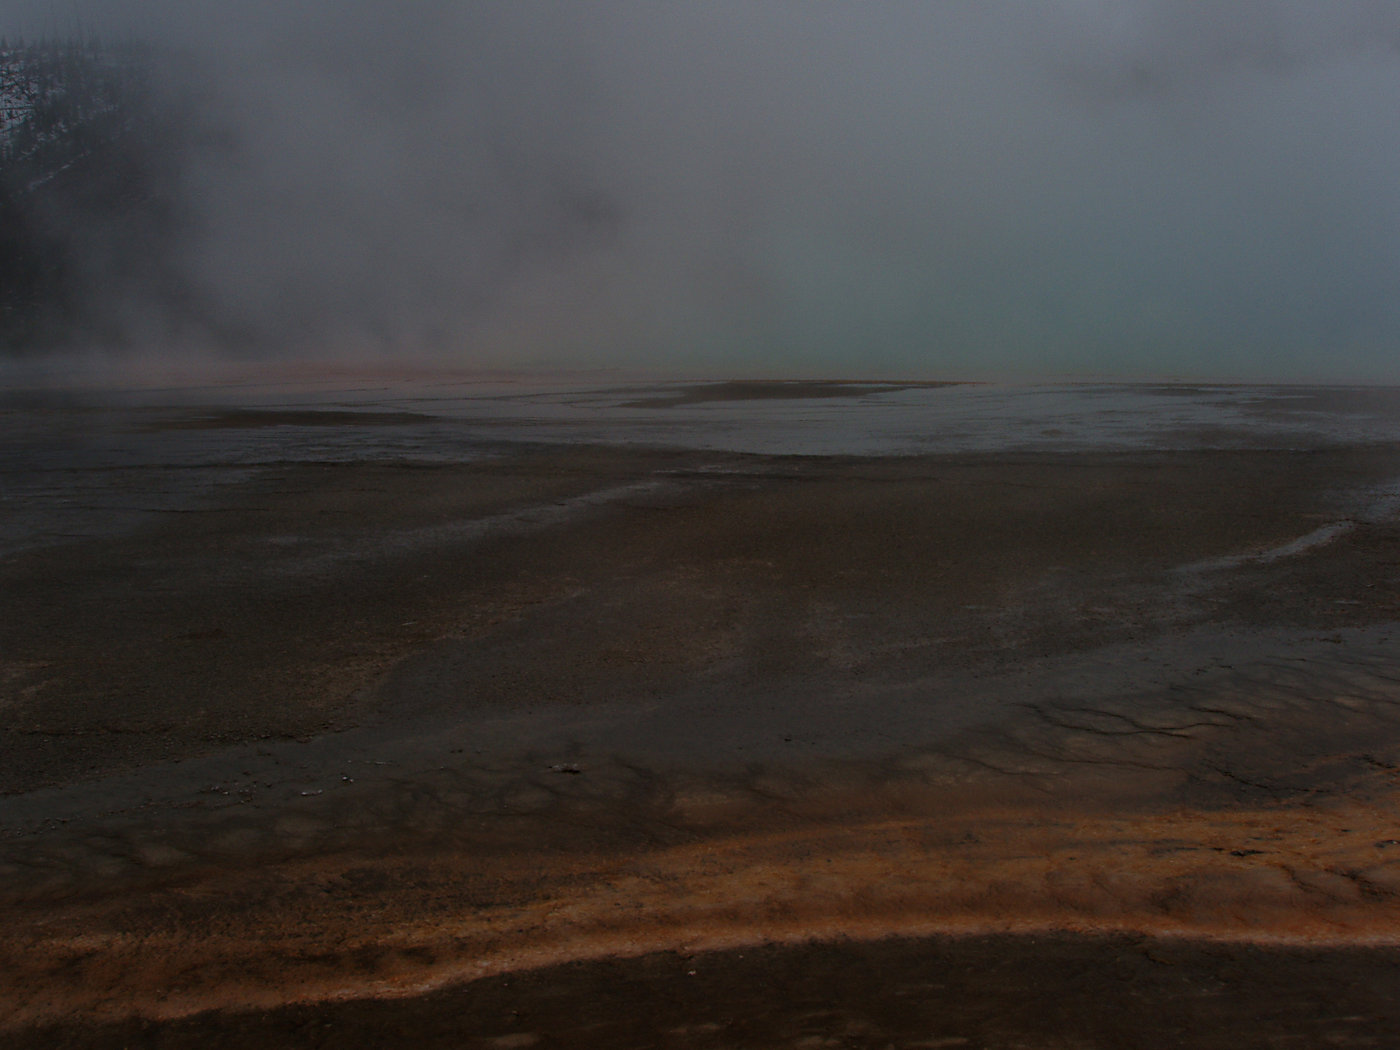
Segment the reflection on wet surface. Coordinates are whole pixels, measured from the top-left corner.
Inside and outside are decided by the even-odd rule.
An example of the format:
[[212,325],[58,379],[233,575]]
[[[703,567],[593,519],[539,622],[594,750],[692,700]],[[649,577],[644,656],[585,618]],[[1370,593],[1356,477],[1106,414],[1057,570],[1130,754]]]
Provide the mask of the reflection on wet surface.
[[177,512],[259,468],[278,463],[382,461],[448,463],[495,455],[521,443],[588,443],[673,447],[771,455],[897,455],[967,452],[1235,449],[1305,449],[1400,440],[1400,393],[1392,389],[1104,384],[1048,385],[840,383],[610,384],[488,379],[448,374],[356,382],[350,377],[272,379],[252,375],[207,387],[12,391],[0,413],[0,472],[6,494],[0,506],[0,553],[104,533],[148,520],[150,515]]

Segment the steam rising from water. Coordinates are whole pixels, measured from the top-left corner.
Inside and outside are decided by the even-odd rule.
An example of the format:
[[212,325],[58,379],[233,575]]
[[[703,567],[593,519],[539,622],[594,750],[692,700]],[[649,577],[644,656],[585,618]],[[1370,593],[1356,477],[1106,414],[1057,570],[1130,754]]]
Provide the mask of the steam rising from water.
[[[1227,0],[1190,6],[1166,0],[866,4],[752,0],[473,3],[304,0],[296,3],[94,2],[81,15],[100,31],[153,37],[174,50],[166,87],[192,119],[178,182],[188,222],[176,250],[200,323],[155,299],[125,313],[142,338],[176,348],[233,343],[268,355],[435,354],[470,364],[655,365],[684,371],[958,375],[1062,372],[1394,380],[1400,304],[1392,283],[1400,267],[1400,6],[1388,1]],[[48,6],[20,3],[9,27],[37,33]]]

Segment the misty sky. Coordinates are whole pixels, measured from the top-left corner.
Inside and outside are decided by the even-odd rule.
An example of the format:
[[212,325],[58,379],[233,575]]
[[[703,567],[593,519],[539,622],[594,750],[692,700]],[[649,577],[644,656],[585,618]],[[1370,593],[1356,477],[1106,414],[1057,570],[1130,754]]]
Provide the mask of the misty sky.
[[[168,90],[198,115],[202,133],[181,164],[181,192],[192,219],[180,261],[214,316],[255,336],[267,355],[436,354],[464,364],[638,365],[701,372],[948,376],[1089,374],[1400,381],[1400,3],[1393,0],[966,0],[855,3],[818,0],[584,0],[481,2],[154,0],[70,3],[9,0],[0,30],[66,32],[74,13],[102,32],[150,36],[178,50]],[[131,306],[153,345],[200,339],[163,321],[157,305]]]

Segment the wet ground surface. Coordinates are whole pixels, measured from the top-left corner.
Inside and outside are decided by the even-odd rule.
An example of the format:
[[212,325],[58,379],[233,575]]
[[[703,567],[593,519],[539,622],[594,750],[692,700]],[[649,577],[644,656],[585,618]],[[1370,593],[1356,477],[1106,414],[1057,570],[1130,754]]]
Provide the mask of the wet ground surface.
[[[689,412],[672,437],[732,407],[724,385],[522,400],[551,419],[531,425],[516,393],[494,423],[421,420],[417,395],[106,406],[92,431],[93,406],[15,407],[4,426],[27,436],[5,459],[7,554],[0,575],[11,614],[0,625],[0,955],[0,1024],[30,1045],[367,1045],[391,1030],[428,1045],[641,1045],[1216,1046],[1379,1045],[1400,934],[1400,525],[1395,510],[1400,451],[1386,441],[1387,400],[1350,391],[1257,392],[1155,388],[1032,396],[1026,420],[1093,405],[1114,419],[1000,449],[841,457],[639,445],[634,422],[613,423],[614,444],[504,441],[501,428],[539,436],[558,424],[595,435],[602,400],[630,418]],[[783,411],[728,419],[728,444],[790,442],[837,419],[860,431],[893,399],[883,450],[897,452],[913,413],[969,387],[768,388],[738,400]],[[1014,402],[1005,393],[995,409],[949,402],[949,433],[990,435]],[[1122,1010],[1159,1011],[1132,1042],[1117,1027]]]
[[400,1046],[481,1048],[769,1048],[1065,1048],[1097,1050],[1178,1048],[1386,1047],[1400,1022],[1400,970],[1389,951],[1284,949],[1129,938],[1041,937],[846,942],[791,948],[768,946],[718,954],[658,954],[639,959],[577,964],[483,980],[407,1002],[362,1001],[243,1014],[203,1016],[163,1025],[134,1021],[103,1027],[41,1030],[19,1037],[15,1050],[44,1047],[145,1048],[164,1050],[187,1047],[346,1048]]

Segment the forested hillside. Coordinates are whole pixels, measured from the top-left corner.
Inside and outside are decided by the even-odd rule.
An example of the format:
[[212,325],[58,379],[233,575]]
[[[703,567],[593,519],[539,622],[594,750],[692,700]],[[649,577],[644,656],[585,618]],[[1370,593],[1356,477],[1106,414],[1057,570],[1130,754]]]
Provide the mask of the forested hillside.
[[164,245],[171,220],[173,139],[157,112],[149,86],[150,55],[137,44],[111,45],[92,40],[41,41],[0,41],[0,354],[17,355],[116,331],[117,293],[165,279]]

